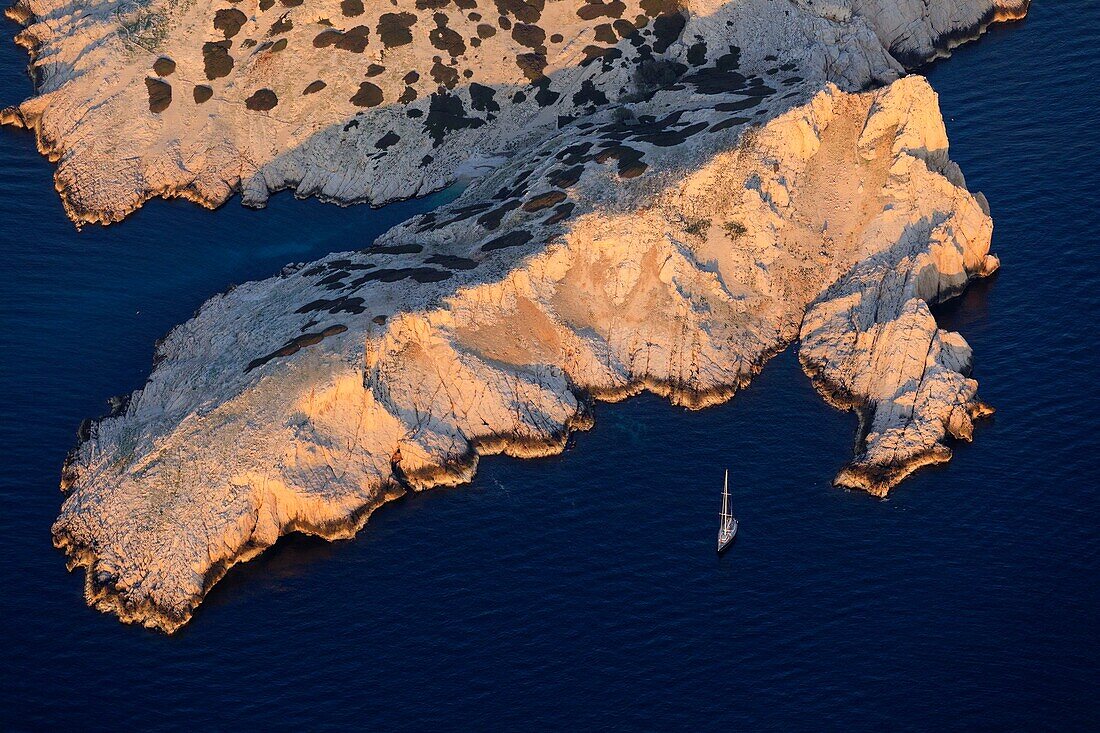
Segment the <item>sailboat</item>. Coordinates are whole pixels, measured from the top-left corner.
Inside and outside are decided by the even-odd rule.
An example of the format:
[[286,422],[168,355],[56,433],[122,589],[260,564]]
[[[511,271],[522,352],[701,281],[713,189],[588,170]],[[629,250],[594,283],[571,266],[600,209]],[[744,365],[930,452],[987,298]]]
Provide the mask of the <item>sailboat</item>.
[[733,540],[736,534],[738,527],[738,520],[732,516],[730,508],[728,482],[728,470],[726,470],[723,490],[721,511],[720,516],[720,526],[718,534],[717,547],[717,552],[720,553],[724,551]]

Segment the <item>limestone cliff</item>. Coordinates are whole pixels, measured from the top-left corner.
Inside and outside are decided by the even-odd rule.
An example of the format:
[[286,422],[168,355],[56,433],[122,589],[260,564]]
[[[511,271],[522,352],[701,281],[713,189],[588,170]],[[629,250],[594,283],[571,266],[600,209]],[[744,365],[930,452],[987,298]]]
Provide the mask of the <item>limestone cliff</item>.
[[639,100],[687,75],[720,71],[728,84],[732,75],[751,78],[773,69],[818,85],[831,81],[850,91],[896,78],[903,66],[937,56],[992,21],[1021,15],[1028,0],[668,0],[397,0],[391,3],[336,0],[98,0],[74,4],[64,0],[20,0],[7,14],[25,26],[16,40],[30,51],[38,95],[0,114],[3,121],[33,129],[41,151],[57,163],[56,186],[76,223],[117,221],[153,196],[184,197],[213,208],[238,191],[245,205],[262,206],[271,192],[286,188],[338,202],[384,203],[442,188],[474,166],[489,165],[606,106]]
[[457,201],[392,230],[368,248],[339,253],[215,297],[160,344],[154,373],[117,414],[90,425],[64,470],[67,498],[53,530],[56,543],[87,571],[87,597],[96,607],[170,632],[187,621],[205,594],[230,566],[255,555],[291,530],[340,539],[356,532],[376,507],[400,493],[469,480],[483,454],[534,456],[560,451],[570,430],[588,426],[592,399],[615,400],[649,388],[681,405],[700,407],[728,399],[774,354],[801,337],[803,362],[829,396],[867,414],[867,446],[838,480],[882,494],[916,465],[945,456],[944,435],[969,436],[970,418],[983,410],[966,375],[970,353],[960,336],[938,330],[926,307],[996,266],[988,251],[992,226],[982,198],[970,195],[947,155],[947,140],[934,93],[921,77],[907,77],[877,91],[854,94],[784,78],[780,75],[714,89],[714,74],[689,78],[634,105],[629,119],[607,110],[568,126],[468,188]]

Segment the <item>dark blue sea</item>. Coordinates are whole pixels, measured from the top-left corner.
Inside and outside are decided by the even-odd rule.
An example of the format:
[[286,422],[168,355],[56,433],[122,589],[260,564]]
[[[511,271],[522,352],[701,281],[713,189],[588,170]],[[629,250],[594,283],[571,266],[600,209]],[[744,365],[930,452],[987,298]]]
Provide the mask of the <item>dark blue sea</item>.
[[[186,628],[172,638],[119,622],[84,606],[81,574],[69,574],[48,533],[60,503],[59,470],[82,418],[104,413],[106,398],[140,387],[150,369],[154,341],[228,284],[272,275],[286,263],[363,245],[399,220],[439,204],[448,194],[378,210],[336,207],[280,194],[260,213],[231,202],[214,214],[187,203],[154,201],[122,225],[76,231],[63,215],[47,164],[25,131],[0,130],[0,588],[0,730],[318,729],[907,730],[1014,729],[1097,730],[1100,636],[1100,419],[1097,333],[1100,301],[1100,93],[1100,4],[1093,0],[1036,3],[1027,21],[1003,27],[926,71],[940,95],[956,161],[992,204],[1003,271],[937,311],[943,327],[960,330],[974,347],[982,397],[999,410],[945,466],[919,472],[884,501],[832,488],[829,480],[852,453],[856,419],[822,404],[788,351],[730,404],[700,412],[683,412],[652,396],[596,408],[597,424],[560,457],[534,461],[489,458],[472,485],[403,499],[380,510],[356,539],[335,544],[296,536],[227,575]],[[30,94],[25,55],[9,41],[16,26],[5,24],[0,45],[0,106]],[[730,467],[741,531],[734,550],[717,559],[713,547],[722,469]]]

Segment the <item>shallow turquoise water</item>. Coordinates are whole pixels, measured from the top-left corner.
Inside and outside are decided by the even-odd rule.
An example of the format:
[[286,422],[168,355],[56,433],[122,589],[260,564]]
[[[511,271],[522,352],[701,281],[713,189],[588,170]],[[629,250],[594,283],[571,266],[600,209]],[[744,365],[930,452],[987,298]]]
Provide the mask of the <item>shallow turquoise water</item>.
[[[154,341],[229,283],[275,274],[283,264],[365,244],[398,220],[438,204],[447,194],[380,210],[337,208],[280,194],[265,212],[247,211],[233,201],[214,214],[185,203],[153,202],[123,225],[76,232],[62,214],[47,165],[24,132],[0,130],[0,244],[3,248],[0,437],[0,566],[6,591],[0,601],[0,724],[4,728],[308,727],[718,729],[1032,728],[1083,729],[1096,726],[1098,562],[1096,313],[1100,298],[1096,150],[1100,140],[1100,103],[1094,82],[1100,10],[1095,2],[1038,3],[1028,21],[1002,28],[927,70],[947,116],[955,160],[992,203],[1003,271],[937,312],[944,326],[962,331],[975,350],[982,396],[999,410],[948,465],[920,472],[884,502],[830,488],[830,479],[851,453],[856,420],[821,403],[787,352],[729,405],[689,414],[650,396],[596,410],[597,425],[560,457],[537,461],[487,460],[473,485],[405,499],[379,511],[358,539],[333,545],[297,536],[227,576],[186,629],[172,638],[124,625],[83,606],[80,575],[69,575],[48,537],[59,504],[58,471],[82,418],[103,412],[106,398],[139,387],[149,370]],[[733,551],[716,560],[712,546],[721,468],[731,467],[741,534]],[[22,51],[5,42],[0,45],[0,106],[28,93]]]

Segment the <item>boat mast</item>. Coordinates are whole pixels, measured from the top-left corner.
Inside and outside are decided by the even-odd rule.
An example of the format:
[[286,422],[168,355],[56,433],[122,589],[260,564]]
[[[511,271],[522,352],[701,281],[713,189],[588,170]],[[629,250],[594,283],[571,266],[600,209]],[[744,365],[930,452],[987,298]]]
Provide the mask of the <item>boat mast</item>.
[[730,515],[729,504],[728,481],[728,468],[725,473],[723,493],[722,508],[721,514],[723,522],[723,527],[726,524]]

